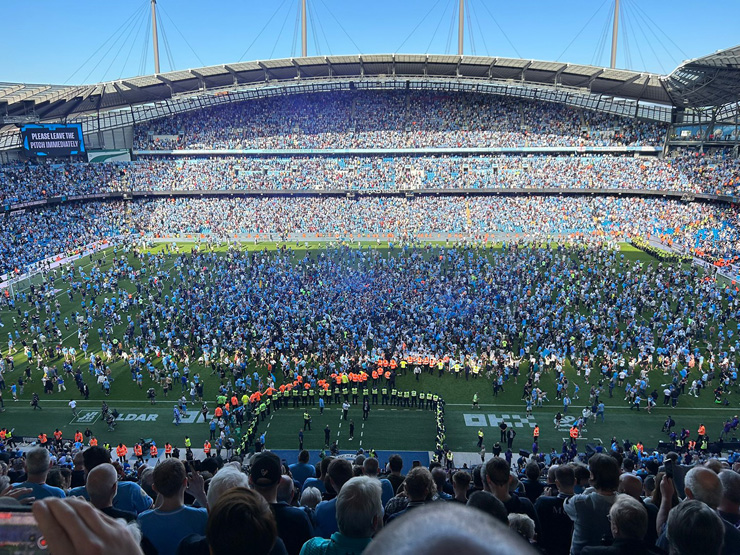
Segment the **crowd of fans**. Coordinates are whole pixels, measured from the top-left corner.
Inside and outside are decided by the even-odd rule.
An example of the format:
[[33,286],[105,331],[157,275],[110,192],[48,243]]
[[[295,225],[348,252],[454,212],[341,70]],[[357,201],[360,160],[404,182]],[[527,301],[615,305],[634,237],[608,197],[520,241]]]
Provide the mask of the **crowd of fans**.
[[152,235],[210,233],[226,236],[237,234],[286,234],[295,233],[355,235],[377,234],[412,237],[419,233],[465,233],[475,236],[490,234],[518,234],[533,237],[588,234],[602,235],[618,239],[639,236],[667,234],[676,247],[681,246],[687,250],[699,247],[705,252],[726,255],[738,252],[737,213],[733,207],[657,199],[605,197],[466,197],[443,196],[408,199],[396,197],[361,197],[356,199],[315,197],[303,198],[241,198],[165,199],[135,203],[131,209],[139,230]]
[[718,156],[701,156],[687,155],[664,159],[620,156],[433,156],[384,158],[379,156],[233,158],[170,160],[146,159],[131,163],[10,165],[0,167],[0,206],[55,197],[126,191],[148,192],[174,190],[195,191],[312,190],[390,191],[408,189],[444,189],[461,188],[484,189],[531,189],[552,188],[575,189],[627,189],[719,194],[735,194],[740,180],[740,160]]
[[22,273],[31,263],[65,253],[100,239],[133,233],[157,237],[186,234],[211,234],[223,238],[244,235],[283,238],[295,234],[333,236],[377,236],[387,239],[390,233],[395,240],[412,238],[422,233],[463,234],[473,237],[525,236],[539,240],[549,236],[602,238],[608,240],[627,240],[634,237],[657,236],[680,252],[697,253],[712,260],[721,259],[733,262],[740,251],[738,213],[733,206],[637,197],[498,197],[422,196],[414,198],[365,196],[354,199],[339,197],[174,198],[136,201],[126,205],[121,202],[72,203],[36,210],[17,211],[0,221],[0,274],[18,270]]
[[117,236],[128,231],[125,225],[126,218],[123,202],[93,202],[82,204],[59,205],[36,210],[24,210],[16,211],[5,217],[0,217],[0,274],[20,274],[26,272],[31,264],[57,256],[64,256],[77,249],[107,238]]
[[572,460],[521,454],[514,463],[496,455],[473,469],[445,470],[437,463],[404,471],[402,458],[393,454],[386,463],[360,452],[354,459],[327,457],[311,465],[308,451],[302,452],[298,463],[290,465],[268,450],[245,459],[212,457],[186,464],[175,457],[139,466],[127,474],[102,446],[76,451],[38,448],[0,453],[0,504],[6,508],[29,503],[51,553],[168,554],[226,555],[235,551],[256,555],[375,554],[449,553],[452,548],[476,555],[514,555],[683,554],[732,555],[740,552],[740,463],[644,452],[616,444],[611,448]]
[[206,109],[157,120],[137,126],[135,130],[135,148],[152,150],[207,149],[284,149],[456,147],[587,146],[661,146],[667,130],[664,125],[568,108],[560,104],[527,101],[497,96],[456,93],[378,91],[380,92],[310,94],[257,100]]

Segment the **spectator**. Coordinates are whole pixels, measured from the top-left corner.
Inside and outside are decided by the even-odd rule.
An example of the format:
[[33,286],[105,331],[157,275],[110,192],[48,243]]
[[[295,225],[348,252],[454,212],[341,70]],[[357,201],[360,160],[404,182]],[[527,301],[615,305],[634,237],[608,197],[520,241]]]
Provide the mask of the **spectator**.
[[583,555],[658,555],[658,551],[652,548],[650,543],[644,541],[648,526],[648,515],[643,503],[629,495],[619,495],[609,510],[609,517],[611,534],[614,539],[610,546],[585,546],[582,551]]
[[233,488],[239,487],[246,488],[249,486],[249,481],[246,475],[232,465],[226,465],[215,474],[208,482],[207,501],[209,509],[212,508],[222,495],[227,491]]
[[407,474],[403,484],[404,493],[408,500],[406,507],[399,511],[391,515],[388,519],[389,523],[396,519],[400,518],[409,512],[431,501],[436,491],[436,487],[431,474],[425,467],[415,467]]
[[574,495],[575,475],[573,466],[568,464],[556,465],[554,472],[555,476],[554,481],[557,493],[555,496],[542,496],[537,499],[535,506],[541,527],[538,537],[538,545],[549,555],[569,555],[574,522],[564,513],[563,508],[565,501]]
[[288,552],[278,534],[274,515],[264,497],[254,491],[244,487],[238,486],[224,491],[218,498],[209,513],[205,536],[193,535],[187,537],[181,542],[178,555],[228,555],[236,551],[250,555],[284,555]]
[[437,495],[440,500],[448,501],[452,500],[452,496],[444,491],[445,486],[447,482],[447,474],[445,470],[440,467],[437,467],[432,470],[431,474],[435,484]]
[[466,504],[468,500],[467,496],[471,481],[471,475],[466,471],[460,470],[453,474],[453,488],[454,494],[453,501]]
[[531,544],[534,543],[535,537],[535,528],[534,521],[525,514],[513,513],[508,515],[508,521],[509,527],[526,541]]
[[486,489],[489,491],[503,503],[507,510],[507,514],[518,513],[525,514],[531,518],[535,524],[536,531],[539,531],[539,520],[533,505],[526,497],[520,497],[511,491],[510,487],[515,478],[510,471],[509,463],[504,459],[500,457],[493,457],[485,463],[485,481]]
[[304,489],[301,495],[300,499],[302,507],[307,507],[313,510],[321,501],[321,493],[318,489],[313,487],[308,488]]
[[141,529],[143,537],[142,541],[151,544],[160,555],[174,555],[181,540],[190,534],[204,534],[208,515],[206,508],[196,508],[184,505],[184,496],[188,481],[184,465],[180,460],[170,458],[159,462],[154,469],[153,487],[157,494],[157,503],[156,508],[144,512],[139,515],[137,520]]
[[487,491],[475,491],[470,496],[466,504],[469,507],[475,508],[484,512],[500,522],[508,526],[509,522],[506,508],[502,502],[491,493]]
[[608,518],[609,510],[616,500],[619,481],[619,466],[616,460],[611,456],[602,454],[594,454],[589,461],[589,465],[592,488],[587,489],[584,493],[575,495],[565,500],[563,507],[565,512],[574,523],[574,527],[571,548],[571,555],[580,555],[584,547],[602,545],[603,538],[610,536],[611,530]]
[[[704,467],[694,467],[685,475],[685,494],[687,499],[699,501],[707,506],[716,513],[717,509],[722,501],[723,493],[722,482],[716,473]],[[664,478],[660,485],[662,500],[657,519],[656,529],[662,532],[656,544],[663,549],[667,550],[670,542],[667,536],[669,534],[668,527],[664,525],[670,514],[679,509],[685,502],[672,509],[670,501],[674,492],[674,484],[672,479]],[[719,518],[724,528],[722,554],[729,555],[740,553],[740,532],[731,523]],[[678,521],[682,521],[686,517],[682,516]],[[678,544],[683,545],[683,539]]]
[[[336,506],[337,498],[335,497],[329,500],[323,501],[316,507],[316,520],[317,524],[316,533],[317,537],[330,538],[332,534],[338,531],[338,526],[336,518]],[[353,477],[353,471],[351,463],[343,459],[334,459],[329,465],[327,471],[327,489],[331,488],[335,492],[340,492],[343,485]]]
[[302,488],[306,479],[316,477],[316,470],[314,466],[309,463],[310,455],[307,450],[302,450],[299,454],[297,463],[290,465],[290,471],[293,478],[298,484],[299,488]]
[[388,464],[389,473],[387,477],[393,488],[394,494],[398,492],[401,485],[404,481],[405,477],[401,472],[403,467],[403,460],[401,456],[397,454],[394,454],[389,457]]
[[46,448],[40,447],[36,447],[28,450],[25,457],[24,466],[27,476],[26,481],[12,484],[16,488],[27,488],[32,491],[18,497],[18,499],[23,499],[32,497],[36,500],[52,497],[62,498],[66,497],[65,493],[62,489],[46,484],[47,475],[50,469],[51,459],[49,452]]
[[397,555],[416,555],[420,553],[427,555],[447,555],[451,553],[464,553],[468,555],[533,555],[535,551],[505,525],[478,511],[457,503],[432,503],[413,511],[407,516],[387,525],[373,540],[365,551],[363,555],[384,555],[390,553]]
[[304,490],[310,487],[316,487],[322,494],[326,494],[326,488],[324,483],[324,479],[327,474],[328,466],[335,457],[325,456],[316,467],[316,477],[306,479],[303,485]]
[[530,461],[525,468],[525,474],[526,478],[521,482],[525,489],[525,496],[534,504],[540,496],[544,492],[545,486],[540,480],[541,471],[538,462]]
[[718,510],[720,517],[731,524],[736,528],[740,528],[740,474],[731,470],[724,469],[718,474],[723,487],[723,492],[722,499],[719,505]]
[[[127,481],[119,481],[117,493],[113,501],[113,506],[119,510],[140,514],[152,507],[153,502],[151,497],[144,491],[140,485],[135,482]],[[83,467],[88,474],[93,469],[100,464],[111,463],[111,459],[110,452],[101,446],[88,447],[83,452]],[[89,496],[85,486],[74,488],[69,493],[70,496],[79,496],[89,500]]]
[[[670,511],[667,522],[668,555],[700,554],[705,555],[720,555],[720,553],[739,553],[736,551],[728,551],[723,543],[727,536],[726,531],[726,526],[716,512],[711,509],[706,503],[691,499],[688,499]],[[670,479],[664,482],[669,483]]]
[[289,505],[285,502],[278,501],[277,492],[282,476],[282,465],[278,456],[271,452],[265,451],[255,455],[251,463],[249,478],[250,485],[267,500],[275,517],[279,537],[283,540],[287,552],[291,555],[297,555],[304,543],[314,535],[314,531],[308,516],[303,510]]
[[338,532],[333,533],[330,539],[313,538],[306,543],[301,550],[301,555],[328,554],[360,553],[367,547],[375,533],[383,526],[383,507],[381,501],[382,488],[376,479],[368,477],[354,477],[343,485],[337,497],[336,508],[336,517],[338,525]]
[[656,524],[658,511],[658,507],[651,503],[646,503],[642,495],[643,491],[643,484],[640,478],[634,475],[623,473],[620,477],[618,493],[628,495],[644,505],[646,509],[648,517],[648,525],[646,534],[643,538],[648,545],[654,545],[657,540]]
[[368,457],[363,462],[363,474],[371,478],[379,479],[382,490],[382,495],[381,497],[383,506],[384,508],[387,503],[395,494],[391,482],[386,478],[379,478],[378,474],[379,472],[379,463],[376,457]]
[[114,467],[108,463],[100,464],[88,473],[86,487],[92,505],[105,514],[113,518],[121,518],[128,522],[136,521],[137,517],[136,513],[120,510],[113,507],[113,500],[117,492],[118,486],[118,475]]

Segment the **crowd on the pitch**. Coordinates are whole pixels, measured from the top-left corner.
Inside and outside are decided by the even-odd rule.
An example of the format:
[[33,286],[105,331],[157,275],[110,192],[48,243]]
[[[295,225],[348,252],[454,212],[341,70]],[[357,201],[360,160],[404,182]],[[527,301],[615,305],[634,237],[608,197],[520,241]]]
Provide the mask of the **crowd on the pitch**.
[[135,127],[135,148],[152,150],[205,149],[315,149],[340,148],[505,147],[540,146],[661,146],[667,129],[661,124],[572,109],[559,104],[526,101],[489,95],[415,92],[381,92],[329,93],[264,99],[216,107],[153,121]]
[[[641,515],[633,540],[664,547],[680,539],[670,524],[683,513],[674,495],[683,492],[693,513],[719,508],[728,526],[706,514],[708,539],[698,530],[705,553],[734,552],[740,545],[734,523],[740,522],[740,511],[721,500],[740,496],[740,481],[730,467],[739,458],[733,454],[725,465],[712,457],[712,442],[735,435],[739,420],[728,418],[723,430],[698,427],[697,434],[668,416],[662,428],[675,451],[666,483],[665,457],[634,441],[611,440],[587,455],[572,432],[560,451],[538,452],[539,429],[513,445],[503,427],[484,465],[460,469],[454,454],[440,445],[438,464],[402,475],[403,461],[394,455],[382,466],[372,451],[355,465],[329,453],[314,466],[307,451],[290,468],[270,453],[242,459],[252,448],[263,449],[266,411],[297,407],[401,405],[437,410],[438,444],[445,441],[440,399],[396,391],[394,376],[406,373],[456,374],[461,379],[481,379],[497,387],[518,388],[529,403],[547,374],[557,386],[548,399],[569,414],[566,399],[578,399],[578,383],[584,386],[582,405],[597,407],[578,419],[597,418],[600,399],[615,397],[638,409],[650,407],[650,401],[680,407],[685,397],[712,388],[718,405],[737,394],[737,359],[740,337],[733,329],[740,313],[738,290],[704,278],[698,269],[634,262],[604,245],[544,248],[538,245],[510,244],[498,253],[483,248],[401,247],[389,251],[335,247],[298,255],[291,250],[214,253],[205,244],[193,253],[149,254],[117,249],[114,264],[48,271],[45,285],[32,288],[22,302],[36,305],[38,317],[23,315],[11,335],[10,349],[25,339],[28,362],[47,378],[70,377],[69,384],[94,380],[104,389],[111,361],[125,361],[132,374],[115,377],[140,383],[142,395],[170,396],[176,405],[201,405],[211,431],[203,446],[203,457],[194,455],[189,436],[183,441],[188,470],[176,460],[183,453],[168,443],[158,447],[102,445],[80,430],[73,444],[40,433],[41,450],[28,450],[24,465],[3,427],[0,442],[11,443],[5,454],[17,497],[85,496],[103,513],[113,507],[138,523],[144,549],[173,554],[188,533],[201,534],[189,542],[217,542],[215,537],[202,537],[210,518],[223,517],[219,496],[232,486],[244,486],[243,503],[271,503],[276,524],[266,536],[266,554],[278,543],[282,553],[312,553],[306,542],[350,541],[354,528],[344,526],[343,495],[359,495],[358,505],[375,507],[378,520],[413,524],[413,513],[425,505],[458,502],[485,509],[525,538],[516,551],[525,554],[527,541],[553,554],[581,554],[589,546],[599,545],[625,503]],[[49,297],[61,283],[71,301],[84,302],[72,322],[60,321]],[[77,331],[79,350],[41,339],[63,326]],[[387,553],[378,522],[357,537]],[[221,389],[203,392],[198,371],[211,371],[220,378]],[[175,511],[189,516],[177,526],[156,516]],[[245,436],[241,449],[224,442],[239,427]],[[356,475],[371,481],[364,495],[354,490]],[[99,335],[102,352],[87,350],[89,334]],[[17,296],[0,301],[15,316]],[[290,504],[297,510],[281,524],[280,514]],[[455,508],[439,504],[436,509],[451,519]],[[482,513],[466,513],[467,520],[481,525]],[[576,370],[575,376],[563,373],[566,359]],[[416,549],[423,550],[424,534],[416,533]],[[89,367],[75,370],[82,352]],[[108,478],[124,493],[117,499]],[[515,541],[502,530],[498,541]],[[182,487],[191,495],[185,509]],[[313,511],[299,508],[302,498]]]

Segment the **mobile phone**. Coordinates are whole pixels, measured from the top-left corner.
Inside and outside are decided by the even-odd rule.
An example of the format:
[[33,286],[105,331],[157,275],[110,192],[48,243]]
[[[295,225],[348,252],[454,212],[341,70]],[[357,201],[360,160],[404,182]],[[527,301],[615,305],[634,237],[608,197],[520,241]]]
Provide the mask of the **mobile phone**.
[[667,459],[664,463],[665,473],[665,477],[673,479],[674,477],[674,473],[673,460],[669,459]]
[[0,510],[0,555],[9,555],[38,553],[46,551],[48,547],[46,542],[29,507],[13,507],[13,510]]

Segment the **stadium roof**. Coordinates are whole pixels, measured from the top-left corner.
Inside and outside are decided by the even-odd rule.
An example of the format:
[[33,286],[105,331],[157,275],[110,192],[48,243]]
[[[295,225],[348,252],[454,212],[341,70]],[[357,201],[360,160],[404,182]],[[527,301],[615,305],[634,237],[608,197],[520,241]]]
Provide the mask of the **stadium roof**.
[[719,51],[709,55],[685,62],[663,80],[675,106],[682,107],[716,107],[740,101],[740,45],[732,48]]
[[[440,83],[440,89],[475,91],[540,98],[537,94],[521,92],[525,89],[551,92],[551,101],[566,101],[574,105],[609,111],[607,104],[617,102],[664,107],[652,112],[622,107],[623,113],[663,121],[670,119],[670,108],[700,108],[737,103],[740,99],[740,46],[684,63],[668,76],[584,65],[521,59],[475,56],[394,54],[308,57],[234,63],[124,79],[91,85],[75,86],[37,85],[0,83],[0,123],[6,124],[0,133],[0,148],[12,148],[17,139],[8,140],[8,134],[18,134],[13,125],[36,121],[55,121],[89,119],[89,115],[119,112],[127,108],[166,103],[166,109],[141,117],[132,110],[131,120],[125,120],[118,114],[116,122],[99,123],[95,130],[119,126],[195,108],[193,99],[221,94],[230,96],[229,101],[239,100],[246,91],[283,87],[282,94],[312,90],[324,82],[348,87],[350,82],[369,88],[393,81],[412,80],[416,88],[434,88]],[[463,83],[464,87],[455,88],[455,83]]]
[[[7,103],[8,116],[24,116],[32,108],[40,119],[63,118],[76,113],[108,109],[167,99],[177,94],[263,83],[327,78],[414,77],[443,78],[470,78],[484,80],[512,80],[516,82],[588,89],[592,93],[667,104],[672,102],[658,75],[590,66],[509,58],[494,58],[473,56],[386,54],[298,58],[236,63],[136,77],[92,85],[68,87],[45,85],[0,84],[0,104]],[[0,114],[7,111],[0,106]]]

